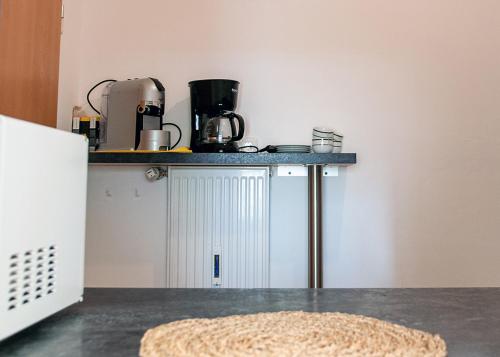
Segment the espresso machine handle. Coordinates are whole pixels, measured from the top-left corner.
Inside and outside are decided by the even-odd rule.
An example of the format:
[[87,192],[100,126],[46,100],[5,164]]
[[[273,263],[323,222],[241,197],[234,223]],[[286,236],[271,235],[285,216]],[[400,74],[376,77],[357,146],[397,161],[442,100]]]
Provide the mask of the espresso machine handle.
[[[231,127],[233,132],[232,135],[233,135],[231,141],[238,141],[242,139],[243,138],[245,126],[243,117],[235,113],[231,113],[229,114],[229,118],[231,121]],[[234,132],[236,131],[234,123],[235,118],[238,122],[238,134],[234,136]]]

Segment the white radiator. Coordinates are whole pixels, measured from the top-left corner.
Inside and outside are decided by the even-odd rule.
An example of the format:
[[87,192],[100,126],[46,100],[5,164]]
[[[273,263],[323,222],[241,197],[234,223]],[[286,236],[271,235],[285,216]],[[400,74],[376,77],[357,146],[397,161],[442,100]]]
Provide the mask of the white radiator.
[[168,177],[168,225],[167,248],[167,287],[184,288],[208,288],[212,287],[235,288],[269,288],[269,168],[230,167],[226,168],[194,167],[184,168],[169,168]]

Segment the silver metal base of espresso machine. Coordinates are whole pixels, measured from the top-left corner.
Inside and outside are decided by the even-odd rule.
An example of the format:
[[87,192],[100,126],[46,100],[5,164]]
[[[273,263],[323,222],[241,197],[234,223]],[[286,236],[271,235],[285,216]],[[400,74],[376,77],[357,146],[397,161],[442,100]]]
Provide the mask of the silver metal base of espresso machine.
[[171,149],[170,132],[165,130],[142,130],[140,134],[140,142],[138,150],[157,151],[163,151]]

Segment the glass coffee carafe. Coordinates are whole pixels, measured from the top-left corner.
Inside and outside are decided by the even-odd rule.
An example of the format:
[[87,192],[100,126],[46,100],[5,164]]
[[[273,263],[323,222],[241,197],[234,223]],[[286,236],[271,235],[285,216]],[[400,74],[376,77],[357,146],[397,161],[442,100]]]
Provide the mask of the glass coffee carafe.
[[230,112],[228,113],[224,113],[218,116],[206,119],[202,134],[202,142],[206,144],[219,144],[224,145],[242,139],[244,132],[244,122],[242,117],[234,113]]

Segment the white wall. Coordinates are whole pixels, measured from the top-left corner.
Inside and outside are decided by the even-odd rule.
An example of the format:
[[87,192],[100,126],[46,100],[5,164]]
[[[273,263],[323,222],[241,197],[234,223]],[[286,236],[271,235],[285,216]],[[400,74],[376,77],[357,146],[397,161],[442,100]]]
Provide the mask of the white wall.
[[[59,126],[68,127],[71,105],[83,103],[87,89],[102,78],[158,77],[167,87],[167,117],[188,130],[188,80],[225,76],[242,82],[239,111],[247,119],[249,135],[258,137],[260,145],[275,143],[308,143],[311,128],[316,125],[331,126],[345,133],[345,151],[358,153],[358,164],[345,170],[330,192],[326,221],[336,221],[334,240],[326,254],[336,260],[335,271],[328,271],[328,286],[500,286],[499,234],[500,230],[500,56],[500,2],[493,0],[470,1],[452,0],[435,1],[289,0],[142,0],[86,0],[81,6],[81,22],[67,19],[63,59],[73,50],[86,56],[78,61],[62,63],[61,84],[78,92],[80,103],[68,103],[75,99],[61,92]],[[272,222],[286,222],[286,217],[275,211]],[[304,196],[305,185],[300,183],[296,200]]]
[[81,102],[80,90],[82,74],[81,71],[82,56],[81,49],[79,45],[82,38],[82,2],[79,0],[63,0],[64,6],[64,16],[61,29],[60,56],[58,97],[58,110],[57,127],[62,129],[71,130],[71,119],[73,106]]

